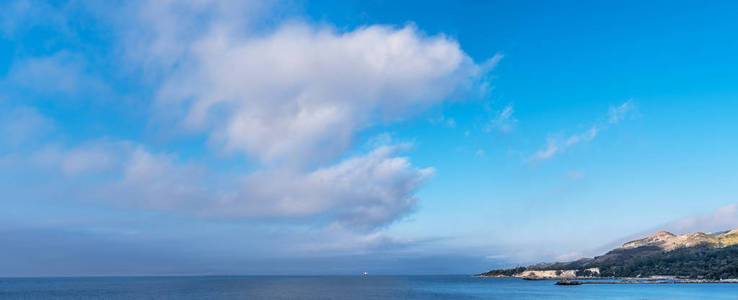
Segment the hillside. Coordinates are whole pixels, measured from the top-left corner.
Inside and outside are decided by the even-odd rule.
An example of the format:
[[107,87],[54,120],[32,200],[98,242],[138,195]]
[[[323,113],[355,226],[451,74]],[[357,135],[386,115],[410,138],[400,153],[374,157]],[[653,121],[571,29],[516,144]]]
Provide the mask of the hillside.
[[544,263],[511,269],[493,270],[479,275],[482,276],[508,276],[530,278],[563,278],[586,277],[635,277],[674,276],[682,278],[719,279],[738,278],[738,228],[728,231],[710,234],[700,232],[678,235],[662,231],[648,237],[628,242],[600,256],[568,262]]

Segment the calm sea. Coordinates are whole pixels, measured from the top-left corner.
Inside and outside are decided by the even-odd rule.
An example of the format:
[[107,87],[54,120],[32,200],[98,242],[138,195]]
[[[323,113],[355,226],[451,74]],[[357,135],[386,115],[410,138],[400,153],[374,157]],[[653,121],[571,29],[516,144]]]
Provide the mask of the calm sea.
[[96,278],[28,278],[0,279],[0,298],[5,299],[738,299],[738,284],[684,284],[554,286],[554,281],[529,281],[505,278],[475,278],[467,276],[366,276],[278,277],[118,277]]

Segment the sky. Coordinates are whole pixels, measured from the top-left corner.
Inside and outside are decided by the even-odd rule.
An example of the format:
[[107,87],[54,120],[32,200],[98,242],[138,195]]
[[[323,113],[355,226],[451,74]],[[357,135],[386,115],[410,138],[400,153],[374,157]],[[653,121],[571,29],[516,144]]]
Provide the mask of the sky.
[[152,1],[10,1],[0,4],[0,222],[0,276],[210,275],[445,274],[473,274],[496,268],[597,255],[629,239],[663,230],[680,233],[738,228],[737,174],[738,48],[738,7],[732,1],[528,1]]

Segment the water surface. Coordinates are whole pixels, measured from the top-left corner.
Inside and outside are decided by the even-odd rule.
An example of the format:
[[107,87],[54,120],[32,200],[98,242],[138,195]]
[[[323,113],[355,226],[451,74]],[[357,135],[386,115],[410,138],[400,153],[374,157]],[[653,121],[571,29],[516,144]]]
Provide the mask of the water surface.
[[555,286],[553,281],[528,281],[511,278],[476,278],[468,276],[330,276],[303,277],[269,276],[224,276],[220,277],[109,277],[87,278],[10,278],[0,279],[0,299],[7,299],[738,299],[738,284],[646,284]]

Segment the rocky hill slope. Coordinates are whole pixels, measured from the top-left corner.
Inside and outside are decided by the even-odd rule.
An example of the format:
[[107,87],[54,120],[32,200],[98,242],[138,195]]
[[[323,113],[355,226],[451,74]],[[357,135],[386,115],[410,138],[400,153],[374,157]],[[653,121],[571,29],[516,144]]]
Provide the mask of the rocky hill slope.
[[625,243],[621,248],[630,249],[646,246],[656,246],[661,248],[666,251],[670,251],[682,247],[691,247],[699,245],[706,245],[712,247],[726,247],[738,243],[738,229],[728,231],[719,233],[709,234],[698,232],[681,235],[677,235],[664,231],[659,232],[649,237]]

